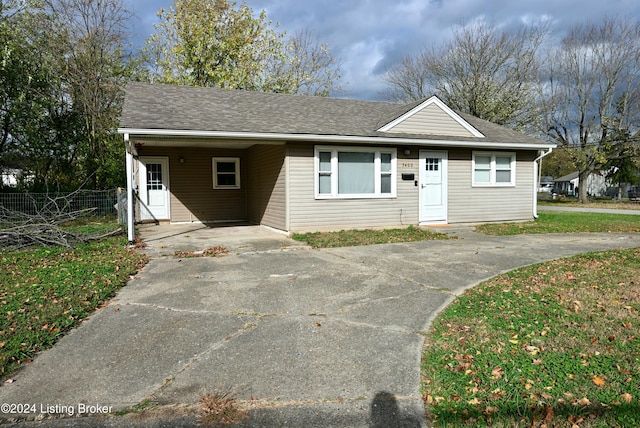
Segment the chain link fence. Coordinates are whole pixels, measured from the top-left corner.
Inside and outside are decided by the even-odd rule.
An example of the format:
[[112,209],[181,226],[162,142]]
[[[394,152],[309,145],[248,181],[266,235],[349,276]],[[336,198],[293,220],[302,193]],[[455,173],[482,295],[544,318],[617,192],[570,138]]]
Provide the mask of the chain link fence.
[[126,222],[126,190],[120,188],[108,190],[78,190],[73,192],[63,193],[0,193],[0,206],[9,211],[31,215],[46,213],[47,211],[56,212],[70,212],[87,211],[87,215],[93,218],[109,221],[118,221],[124,226]]

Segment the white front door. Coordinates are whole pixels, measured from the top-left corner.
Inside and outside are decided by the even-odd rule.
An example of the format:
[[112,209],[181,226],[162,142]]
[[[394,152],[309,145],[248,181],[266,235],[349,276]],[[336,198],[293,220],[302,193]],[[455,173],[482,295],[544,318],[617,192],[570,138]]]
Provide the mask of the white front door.
[[421,224],[447,223],[447,163],[448,155],[446,151],[431,151],[421,150],[419,165],[420,170],[419,179],[420,194],[419,198],[420,210],[420,216],[419,220]]
[[140,190],[139,194],[141,203],[140,210],[141,220],[163,220],[170,219],[169,200],[169,174],[168,159],[164,157],[140,157],[140,169],[139,173],[140,183]]

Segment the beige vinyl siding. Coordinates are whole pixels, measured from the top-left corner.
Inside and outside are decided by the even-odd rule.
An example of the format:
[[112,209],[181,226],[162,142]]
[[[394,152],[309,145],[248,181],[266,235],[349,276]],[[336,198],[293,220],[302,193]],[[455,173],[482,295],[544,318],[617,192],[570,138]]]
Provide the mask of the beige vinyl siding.
[[287,230],[286,217],[286,183],[285,146],[278,146],[256,145],[247,150],[247,167],[249,171],[247,181],[247,204],[249,221],[283,230]]
[[502,221],[527,220],[533,218],[533,166],[534,152],[516,152],[516,187],[472,187],[472,150],[468,149],[462,150],[449,150],[449,165],[448,223],[468,223]]
[[392,128],[387,132],[396,133],[421,134],[442,135],[464,137],[472,137],[473,135],[468,130],[435,104],[431,104],[403,121]]
[[337,230],[349,228],[364,228],[408,225],[417,223],[418,193],[413,181],[401,181],[402,172],[418,173],[417,150],[412,150],[412,159],[408,162],[399,146],[397,153],[397,198],[361,199],[315,199],[314,158],[314,145],[292,144],[289,149],[290,231],[297,232],[323,230]]
[[[248,217],[247,213],[246,168],[246,160],[245,151],[228,149],[184,148],[154,147],[143,147],[143,156],[168,156],[169,164],[171,202],[171,222],[192,222],[196,221],[209,222],[246,221]],[[240,175],[241,189],[213,189],[212,157],[240,157]],[[184,163],[179,162],[180,157],[184,158]]]

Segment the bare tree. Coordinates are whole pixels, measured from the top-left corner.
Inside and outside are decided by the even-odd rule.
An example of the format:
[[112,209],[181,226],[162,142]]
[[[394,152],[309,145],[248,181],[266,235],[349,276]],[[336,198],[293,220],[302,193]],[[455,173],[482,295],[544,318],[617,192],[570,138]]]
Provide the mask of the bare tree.
[[407,56],[402,59],[402,62],[393,68],[383,76],[389,87],[380,94],[387,100],[407,103],[425,98],[433,94],[434,88],[429,84],[431,75],[429,70],[425,65],[428,63],[431,52],[425,51],[413,56]]
[[94,188],[117,185],[111,181],[120,174],[110,170],[122,170],[122,151],[120,145],[121,141],[111,131],[117,126],[123,97],[124,87],[130,76],[128,56],[124,47],[129,23],[133,15],[125,6],[124,0],[45,0],[55,27],[51,31],[60,34],[61,45],[52,48],[57,50],[58,65],[65,92],[75,113],[80,117],[83,123],[83,128],[79,143],[74,148],[77,152],[78,163],[82,168],[85,176],[92,176],[94,181],[89,185]]
[[579,201],[587,202],[587,180],[591,174],[605,166],[609,158],[616,156],[615,151],[623,150],[633,125],[639,117],[640,109],[638,104],[640,71],[640,22],[636,20],[620,19],[605,19],[602,24],[579,25],[573,28],[549,56],[546,73],[547,79],[542,82],[540,99],[543,105],[544,133],[570,154],[572,160],[579,170]]
[[331,91],[341,92],[337,84],[341,76],[341,61],[331,55],[328,45],[319,41],[311,30],[299,30],[290,37],[287,47],[287,60],[283,72],[284,78],[289,79],[292,93],[320,96],[329,96]]
[[391,88],[383,95],[390,100],[406,101],[419,99],[431,93],[438,95],[451,107],[495,123],[517,128],[529,126],[535,119],[535,91],[538,74],[538,53],[548,33],[548,26],[530,26],[513,30],[501,29],[492,24],[481,23],[462,27],[454,32],[452,40],[440,46],[425,50],[417,55],[407,57],[398,66],[387,73],[385,79]]

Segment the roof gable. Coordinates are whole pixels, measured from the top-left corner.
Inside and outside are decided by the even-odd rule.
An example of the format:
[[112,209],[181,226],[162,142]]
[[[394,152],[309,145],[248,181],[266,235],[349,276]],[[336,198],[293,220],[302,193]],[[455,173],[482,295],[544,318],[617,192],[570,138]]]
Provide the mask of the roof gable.
[[482,138],[484,135],[452,110],[436,97],[432,97],[419,104],[392,121],[381,127],[378,131],[382,132],[412,134],[435,135],[439,135],[455,137],[471,137]]

